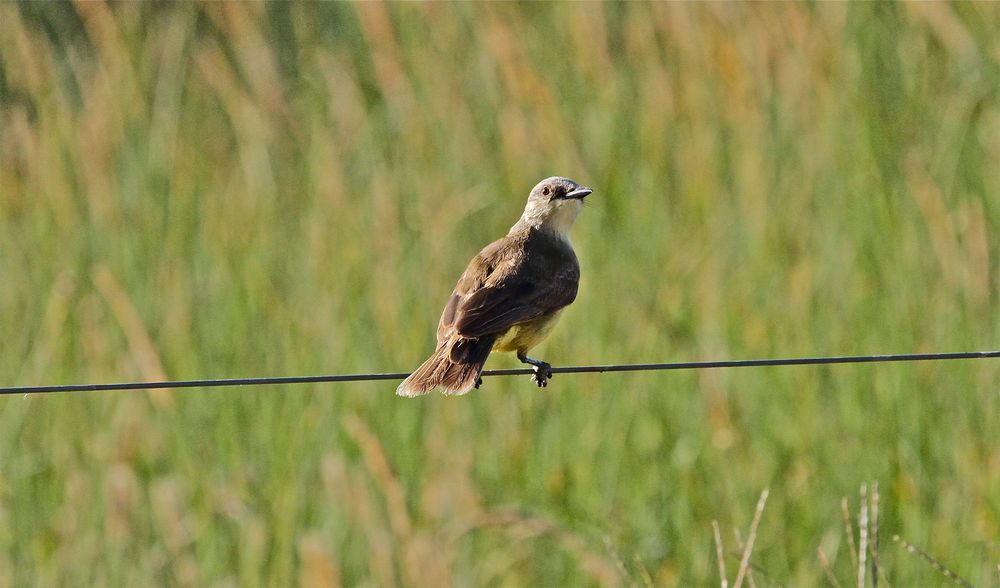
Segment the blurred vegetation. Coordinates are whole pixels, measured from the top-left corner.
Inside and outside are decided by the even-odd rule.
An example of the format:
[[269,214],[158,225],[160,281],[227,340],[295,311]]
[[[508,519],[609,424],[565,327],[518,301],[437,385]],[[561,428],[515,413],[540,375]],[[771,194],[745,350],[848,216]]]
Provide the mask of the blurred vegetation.
[[[1000,313],[1000,4],[322,4],[4,3],[0,13],[0,383],[14,385],[406,370],[429,354],[438,313],[468,258],[514,223],[530,186],[546,175],[567,175],[597,189],[573,232],[584,272],[580,296],[538,355],[557,365],[832,354],[950,351],[997,348]],[[711,523],[717,519],[730,546],[733,529],[748,529],[759,491],[771,489],[751,561],[759,584],[816,585],[824,579],[818,548],[844,586],[854,578],[839,503],[869,480],[881,483],[881,562],[894,585],[939,583],[940,575],[887,540],[896,533],[977,584],[995,583],[1000,553],[1000,363],[969,362],[562,376],[541,392],[525,378],[496,378],[465,398],[397,399],[390,383],[0,398],[0,585],[589,585],[718,583]],[[495,357],[490,367],[513,366],[513,358]]]

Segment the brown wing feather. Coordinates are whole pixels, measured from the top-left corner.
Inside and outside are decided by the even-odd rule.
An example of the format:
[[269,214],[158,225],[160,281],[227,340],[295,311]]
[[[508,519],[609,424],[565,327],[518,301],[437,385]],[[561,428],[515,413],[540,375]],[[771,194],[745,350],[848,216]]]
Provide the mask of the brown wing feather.
[[513,279],[497,287],[482,288],[469,297],[458,310],[458,319],[455,325],[458,334],[467,337],[477,337],[482,335],[503,333],[515,325],[532,320],[556,311],[571,303],[576,297],[580,272],[574,267],[562,267],[548,278],[534,270],[524,271]]
[[471,261],[459,279],[445,308],[440,318],[437,333],[437,340],[439,346],[447,342],[455,333],[455,327],[458,311],[468,297],[485,285],[490,276],[508,255],[509,251],[504,246],[506,237],[492,243],[479,252]]
[[487,247],[474,258],[459,281],[441,317],[437,334],[439,346],[455,335],[470,338],[501,334],[513,326],[553,312],[571,303],[576,297],[579,279],[579,266],[575,255],[569,245],[556,237],[534,231],[527,231],[522,234],[509,235]]

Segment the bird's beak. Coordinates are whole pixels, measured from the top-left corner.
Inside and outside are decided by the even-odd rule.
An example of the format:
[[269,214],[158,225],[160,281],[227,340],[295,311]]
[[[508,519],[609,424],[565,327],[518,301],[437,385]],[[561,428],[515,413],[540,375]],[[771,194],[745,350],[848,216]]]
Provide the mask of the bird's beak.
[[592,193],[592,189],[585,187],[578,187],[565,195],[565,198],[570,199],[582,199]]

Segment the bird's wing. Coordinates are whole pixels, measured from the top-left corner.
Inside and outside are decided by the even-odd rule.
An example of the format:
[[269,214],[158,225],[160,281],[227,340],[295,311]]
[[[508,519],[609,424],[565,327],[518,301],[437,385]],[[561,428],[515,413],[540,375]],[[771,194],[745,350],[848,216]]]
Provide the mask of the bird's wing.
[[439,322],[438,339],[439,345],[455,334],[469,338],[501,334],[513,326],[553,312],[571,303],[576,297],[579,279],[579,266],[575,255],[568,245],[535,233],[527,233],[515,236],[508,236],[483,249],[470,264],[456,286]]
[[502,333],[514,326],[554,312],[573,302],[577,293],[579,278],[579,267],[574,263],[567,263],[559,267],[553,267],[550,274],[539,268],[521,271],[500,283],[480,288],[458,302],[455,314],[455,329],[462,337],[475,337]]

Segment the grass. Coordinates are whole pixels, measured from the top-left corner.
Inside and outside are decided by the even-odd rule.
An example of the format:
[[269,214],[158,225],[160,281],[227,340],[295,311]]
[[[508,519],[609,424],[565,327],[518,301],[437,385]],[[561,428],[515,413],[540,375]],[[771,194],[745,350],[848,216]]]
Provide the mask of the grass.
[[[542,176],[564,174],[596,188],[573,233],[584,271],[580,296],[538,355],[556,365],[805,355],[970,350],[997,347],[1000,120],[1000,9],[994,4],[557,4],[59,5],[0,4],[0,376],[5,385],[402,370],[416,366],[432,348],[434,321],[467,259],[516,220],[528,189]],[[543,393],[522,378],[496,378],[467,398],[402,401],[387,383],[0,398],[0,585],[525,585],[706,584],[719,582],[712,527],[749,529],[752,503],[764,487],[771,493],[748,564],[758,585],[854,581],[838,502],[869,480],[880,484],[880,535],[904,537],[974,585],[995,583],[1000,551],[1000,458],[996,361],[557,377]],[[940,582],[936,570],[882,542],[881,568],[894,586]],[[496,357],[490,367],[513,366],[513,358]]]

